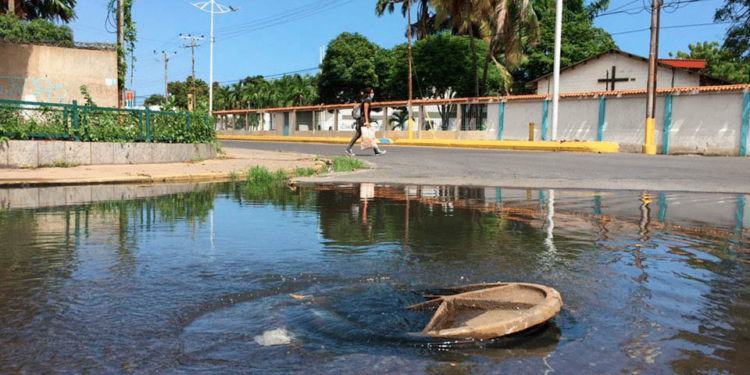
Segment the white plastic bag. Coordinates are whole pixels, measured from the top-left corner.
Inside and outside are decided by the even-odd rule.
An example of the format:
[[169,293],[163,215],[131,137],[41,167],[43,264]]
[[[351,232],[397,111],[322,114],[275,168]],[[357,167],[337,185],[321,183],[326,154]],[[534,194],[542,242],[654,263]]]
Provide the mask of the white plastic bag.
[[361,130],[362,131],[361,142],[361,149],[375,148],[377,145],[377,139],[375,135],[375,131],[371,127],[367,127],[363,126]]

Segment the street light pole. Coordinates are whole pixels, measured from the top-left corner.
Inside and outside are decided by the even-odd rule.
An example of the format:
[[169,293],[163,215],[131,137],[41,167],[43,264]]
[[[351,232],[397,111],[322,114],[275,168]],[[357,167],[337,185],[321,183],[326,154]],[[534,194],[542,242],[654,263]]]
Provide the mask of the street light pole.
[[407,30],[408,48],[408,117],[409,115],[408,124],[408,128],[409,132],[408,139],[413,139],[412,108],[412,44],[411,21],[411,0],[407,0],[408,26]]
[[236,9],[218,4],[213,0],[205,2],[191,3],[191,5],[203,11],[211,14],[211,19],[210,23],[211,27],[210,42],[210,61],[209,94],[209,115],[212,116],[213,112],[213,59],[214,37],[214,14],[223,14],[236,11]]
[[557,131],[559,107],[559,93],[561,46],[562,19],[563,7],[563,0],[556,0],[556,7],[555,35],[554,44],[553,93],[552,133],[551,136],[551,141],[557,141]]

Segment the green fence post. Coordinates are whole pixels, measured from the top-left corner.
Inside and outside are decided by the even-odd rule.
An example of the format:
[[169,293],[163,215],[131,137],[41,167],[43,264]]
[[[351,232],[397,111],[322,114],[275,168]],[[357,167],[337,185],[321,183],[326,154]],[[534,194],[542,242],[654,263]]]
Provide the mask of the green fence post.
[[543,113],[541,134],[541,138],[542,142],[547,140],[548,116],[548,109],[549,103],[547,99],[543,99]]
[[70,139],[70,126],[68,120],[68,109],[69,108],[65,107],[63,109],[63,121],[65,132],[66,133],[68,137],[67,139]]
[[503,140],[504,122],[505,102],[501,102],[500,104],[499,102],[499,113],[498,134],[498,140]]
[[605,128],[606,105],[606,97],[602,96],[599,102],[599,120],[598,127],[597,142],[603,142],[603,136]]
[[740,142],[740,156],[747,156],[748,133],[750,129],[750,92],[746,92],[744,95],[743,109],[741,129]]
[[150,119],[150,114],[151,112],[149,108],[146,108],[146,140],[147,142],[150,141],[151,128]]
[[143,140],[143,112],[139,111],[139,136],[138,140],[141,141]]
[[669,137],[671,128],[672,112],[672,106],[673,96],[670,94],[665,97],[664,124],[663,139],[662,150],[662,154],[668,155],[669,151]]
[[73,109],[72,107],[73,113],[73,126],[75,134],[75,140],[80,142],[79,126],[78,105],[76,100],[73,100],[72,103]]

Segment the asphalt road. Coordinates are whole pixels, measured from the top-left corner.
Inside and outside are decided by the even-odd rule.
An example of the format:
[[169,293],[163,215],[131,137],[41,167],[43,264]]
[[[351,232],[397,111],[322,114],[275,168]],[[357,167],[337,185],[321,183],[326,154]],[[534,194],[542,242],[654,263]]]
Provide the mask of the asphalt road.
[[[358,144],[354,149],[357,158],[368,163],[371,169],[348,173],[339,173],[305,179],[306,182],[347,183],[359,183],[366,182],[386,184],[451,185],[520,188],[590,189],[595,190],[637,190],[734,193],[750,194],[750,158],[734,157],[710,157],[687,155],[678,156],[664,155],[564,153],[421,147],[383,146],[389,153],[375,158],[371,150],[360,150]],[[222,147],[244,148],[313,154],[325,157],[343,156],[344,145],[223,141]]]

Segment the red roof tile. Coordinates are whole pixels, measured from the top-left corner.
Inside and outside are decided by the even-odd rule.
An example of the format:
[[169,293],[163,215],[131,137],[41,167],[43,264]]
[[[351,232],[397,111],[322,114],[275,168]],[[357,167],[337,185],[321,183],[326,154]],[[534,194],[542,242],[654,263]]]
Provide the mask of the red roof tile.
[[706,59],[659,59],[658,61],[663,64],[664,64],[678,68],[691,69],[704,69],[706,66]]

